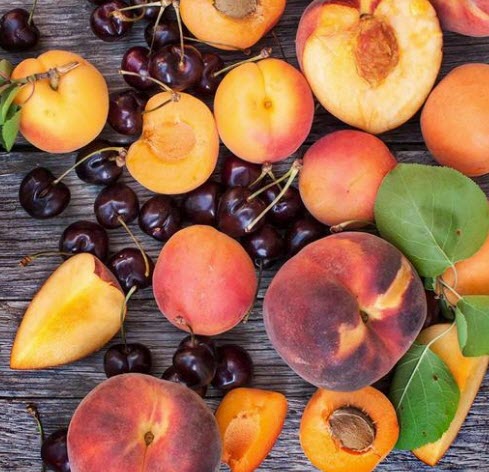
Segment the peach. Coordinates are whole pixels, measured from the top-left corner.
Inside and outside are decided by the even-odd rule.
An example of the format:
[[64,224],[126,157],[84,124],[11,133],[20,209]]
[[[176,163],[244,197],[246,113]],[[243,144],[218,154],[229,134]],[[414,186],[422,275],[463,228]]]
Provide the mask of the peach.
[[221,452],[221,443],[215,418],[203,400],[193,391],[182,385],[141,374],[123,374],[111,378],[101,383],[84,398],[75,411],[69,426],[67,443],[71,472],[93,472],[97,471],[112,472],[215,472],[219,467]]
[[239,323],[253,306],[257,285],[257,279],[253,264],[249,256],[238,242],[210,226],[194,225],[183,229],[173,235],[163,248],[158,259],[153,276],[153,289],[156,301],[161,311],[171,323],[183,330],[192,331],[196,334],[212,336],[229,330]]
[[[449,428],[438,441],[423,446],[413,451],[418,458],[427,464],[433,466],[438,463],[455,439],[467,415],[482,382],[488,366],[489,356],[477,357],[464,357],[460,350],[457,331],[455,326],[429,348],[443,360],[452,373],[460,390],[460,399],[456,414]],[[436,324],[422,331],[417,340],[420,344],[427,344],[450,328],[448,324]]]
[[178,101],[174,100],[174,95],[168,92],[163,92],[151,97],[146,106],[143,121],[143,131],[141,137],[129,148],[126,160],[128,170],[134,179],[151,191],[162,194],[179,194],[188,192],[198,187],[209,178],[216,166],[219,150],[219,139],[213,115],[207,106],[200,100],[186,93],[180,93]]
[[302,417],[300,429],[300,436],[301,446],[309,460],[322,472],[371,472],[390,453],[397,441],[399,433],[399,427],[396,412],[393,406],[385,395],[372,387],[366,387],[360,390],[352,392],[336,392],[322,389],[318,389],[308,403]]
[[426,103],[421,116],[421,128],[427,147],[440,164],[454,168],[469,176],[477,176],[489,173],[489,156],[487,152],[489,145],[489,65],[473,63],[460,66],[452,70],[437,86],[430,95]]
[[385,144],[375,136],[360,131],[346,130],[332,133],[320,139],[304,154],[303,165],[300,175],[299,186],[302,199],[307,209],[316,219],[328,225],[334,225],[353,220],[374,222],[374,205],[378,189],[385,175],[393,169],[397,162]]
[[443,28],[447,30],[470,36],[489,36],[489,0],[430,0],[435,8]]
[[80,253],[68,259],[48,278],[29,305],[19,328],[12,348],[10,364],[12,369],[37,369],[51,367],[75,361],[88,355],[104,346],[119,331],[125,295],[115,277],[101,261],[89,253]]
[[193,35],[219,49],[247,49],[256,43],[278,22],[285,9],[286,0],[180,0],[180,7],[181,15],[184,23]]
[[400,126],[415,114],[420,108],[434,85],[442,60],[442,34],[436,14],[428,0],[314,0],[306,9],[301,18],[296,39],[297,56],[302,69],[317,99],[331,113],[344,122],[368,132],[378,134]]
[[270,58],[254,63],[242,64],[228,73],[219,86],[215,96],[214,111],[219,134],[225,145],[237,156],[249,162],[257,163],[274,162],[287,158],[299,148],[310,132],[314,115],[314,104],[312,94],[306,80],[298,70],[282,60]]
[[264,299],[264,322],[269,339],[284,361],[301,377],[315,386],[341,391],[357,390],[373,383],[388,373],[409,348],[422,328],[427,313],[426,300],[422,283],[409,261],[394,246],[374,235],[358,232],[346,232],[329,236],[310,244],[283,265],[271,282]]
[[108,90],[104,77],[94,66],[78,55],[66,51],[52,50],[41,54],[37,59],[31,58],[22,61],[12,72],[12,79],[20,79],[66,66],[71,63],[78,63],[77,67],[61,75],[57,85],[46,79],[36,81],[35,85],[25,85],[16,96],[15,103],[21,106],[20,130],[25,139],[41,150],[53,153],[65,153],[74,151],[88,144],[102,131],[108,115],[109,101]]

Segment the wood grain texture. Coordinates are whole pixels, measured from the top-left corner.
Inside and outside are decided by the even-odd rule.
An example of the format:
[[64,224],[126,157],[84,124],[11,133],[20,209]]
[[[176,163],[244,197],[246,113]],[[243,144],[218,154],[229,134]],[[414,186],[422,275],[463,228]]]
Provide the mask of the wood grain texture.
[[[24,268],[18,267],[18,261],[26,254],[57,247],[58,238],[66,225],[80,218],[94,220],[92,206],[99,188],[81,183],[74,174],[65,179],[72,192],[71,204],[60,217],[42,222],[29,218],[19,205],[17,195],[21,178],[36,165],[47,166],[58,176],[74,161],[74,155],[52,156],[32,150],[21,138],[13,153],[0,153],[0,471],[36,472],[40,470],[38,439],[32,418],[26,413],[25,406],[30,401],[37,403],[44,418],[48,432],[67,424],[74,409],[84,395],[105,378],[102,365],[103,351],[69,366],[37,372],[14,372],[8,368],[11,345],[17,328],[28,302],[59,262],[56,258],[43,260]],[[298,426],[303,409],[314,388],[303,381],[286,366],[272,348],[265,333],[261,319],[262,297],[274,271],[267,271],[263,278],[259,300],[248,323],[218,337],[218,342],[235,342],[248,349],[256,365],[255,387],[280,390],[289,398],[289,413],[284,430],[276,446],[259,470],[308,472],[315,470],[302,453],[298,439]],[[103,43],[92,35],[88,21],[92,5],[85,0],[66,0],[61,4],[52,0],[43,0],[35,19],[44,36],[35,54],[53,48],[70,49],[87,57],[105,74],[112,92],[126,87],[117,72],[123,52],[131,45],[142,44],[142,25],[136,25],[126,40],[114,44]],[[394,452],[377,470],[388,472],[425,471],[489,471],[489,377],[485,381],[469,417],[455,443],[437,468],[429,469],[408,453]],[[129,339],[147,344],[154,352],[154,373],[159,376],[170,363],[173,352],[183,334],[167,322],[158,311],[150,289],[137,294],[131,302],[127,326]],[[446,33],[442,76],[456,65],[466,62],[489,62],[489,39],[469,38]],[[399,161],[433,163],[422,142],[417,116],[405,125],[382,136],[394,151]],[[294,37],[300,15],[308,2],[304,0],[289,0],[286,13],[277,30],[288,59],[295,64]],[[348,127],[319,108],[312,132],[307,142],[311,143],[328,132]],[[111,248],[113,252],[132,243],[120,229],[110,232]],[[150,255],[156,258],[162,245],[138,231],[140,237]],[[136,190],[142,202],[150,195],[125,174],[124,179]],[[107,128],[102,135],[113,142],[126,142],[124,138]],[[211,389],[208,396],[209,405],[214,408],[219,402],[219,393]],[[477,180],[489,195],[489,177]],[[241,58],[238,53],[225,53],[224,57],[228,62]],[[255,49],[265,45],[274,45],[273,39],[267,37]],[[8,59],[18,61],[28,55],[7,55]],[[290,162],[279,165],[277,174],[286,169]],[[13,1],[8,6],[26,6],[22,1]]]

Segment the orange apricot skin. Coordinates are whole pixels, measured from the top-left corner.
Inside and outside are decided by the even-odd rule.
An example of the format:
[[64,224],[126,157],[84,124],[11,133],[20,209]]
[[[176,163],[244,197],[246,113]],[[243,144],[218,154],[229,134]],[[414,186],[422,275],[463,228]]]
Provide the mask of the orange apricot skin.
[[351,220],[374,221],[374,208],[376,196],[381,183],[386,174],[396,166],[397,162],[385,144],[376,136],[359,131],[345,130],[329,134],[322,138],[309,148],[303,159],[303,165],[300,176],[299,187],[302,199],[307,209],[316,219],[328,225],[335,225]]
[[232,472],[253,472],[261,464],[273,447],[283,427],[287,411],[287,401],[285,396],[278,392],[249,388],[238,388],[227,393],[216,411],[216,418],[223,445],[222,461],[228,465]]
[[214,111],[219,134],[224,144],[237,156],[249,162],[258,163],[275,162],[285,159],[295,152],[306,139],[311,129],[314,115],[314,103],[312,93],[304,76],[295,68],[282,60],[274,59],[265,59],[255,63],[243,64],[227,74],[219,86],[215,96]]
[[[318,389],[307,404],[302,417],[300,428],[300,440],[303,451],[313,465],[323,472],[371,472],[386,457],[393,448],[397,441],[399,433],[399,427],[395,409],[386,396],[379,391],[372,387],[366,387],[360,390],[347,393]],[[328,419],[333,412],[343,407],[353,407],[362,411],[372,419],[376,429],[374,443],[364,452],[355,452],[343,448],[337,439],[333,437],[328,426]]]
[[42,54],[37,59],[31,58],[22,61],[12,72],[12,79],[20,79],[36,73],[47,72],[49,69],[66,65],[71,62],[79,62],[78,66],[60,77],[58,90],[53,90],[47,80],[36,81],[35,86],[25,85],[15,98],[15,103],[21,106],[20,131],[26,140],[43,151],[54,153],[65,153],[74,151],[86,145],[97,137],[105,125],[108,114],[109,102],[108,89],[104,77],[94,66],[80,56],[70,52],[58,50],[52,50]]
[[253,305],[257,286],[257,279],[253,263],[243,248],[237,241],[209,226],[195,225],[181,230],[171,237],[162,249],[154,271],[153,282],[153,289],[156,301],[161,311],[173,325],[187,331],[191,328],[195,334],[212,336],[230,330],[240,322]]
[[454,69],[437,85],[428,98],[421,116],[421,128],[427,147],[439,163],[446,166],[452,167],[469,176],[479,176],[489,172],[489,155],[487,151],[489,147],[489,64],[474,64],[461,65]]

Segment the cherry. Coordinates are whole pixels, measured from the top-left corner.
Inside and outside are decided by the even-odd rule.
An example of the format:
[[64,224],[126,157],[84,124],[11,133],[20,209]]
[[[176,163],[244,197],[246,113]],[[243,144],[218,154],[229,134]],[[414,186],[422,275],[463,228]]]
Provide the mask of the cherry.
[[127,7],[126,3],[120,0],[111,0],[104,3],[94,9],[91,15],[90,22],[91,28],[94,34],[100,39],[107,42],[112,42],[121,38],[127,34],[132,27],[132,25],[130,13],[119,12],[120,9]]
[[24,178],[19,189],[19,200],[21,205],[28,214],[34,218],[41,219],[47,219],[58,215],[63,212],[70,202],[71,194],[69,188],[52,174],[48,169],[41,167],[37,167],[28,173]]
[[151,372],[152,364],[152,358],[151,351],[144,345],[140,343],[122,343],[111,346],[106,352],[104,358],[104,370],[108,378],[118,375],[128,373],[137,373],[148,374]]
[[272,266],[279,259],[285,255],[285,244],[283,239],[279,232],[274,227],[269,224],[266,224],[253,233],[243,237],[241,242],[244,248],[254,262],[257,267],[268,268]]
[[113,93],[110,96],[108,122],[111,127],[118,133],[129,136],[137,135],[141,134],[143,125],[143,114],[147,101],[147,97],[142,93],[131,89]]
[[440,300],[436,296],[435,292],[427,290],[425,290],[427,301],[427,316],[424,324],[423,329],[440,322],[442,317]]
[[202,55],[203,66],[202,75],[199,82],[197,83],[196,88],[198,92],[211,95],[215,93],[219,85],[223,78],[223,75],[213,75],[224,67],[224,62],[217,54],[211,53],[206,53]]
[[154,268],[154,264],[151,258],[145,253],[147,264],[140,249],[129,247],[121,250],[112,256],[108,261],[107,266],[115,275],[125,293],[129,293],[133,287],[139,290],[147,287],[151,285]]
[[372,385],[372,386],[386,395],[388,395],[390,390],[391,385],[394,375],[395,369],[390,370],[387,374]]
[[227,391],[232,389],[249,385],[253,375],[253,363],[251,358],[247,351],[238,345],[232,344],[226,344],[217,348],[217,354],[218,364],[215,375],[212,381],[212,385],[216,388]]
[[171,197],[163,195],[156,195],[147,200],[141,208],[139,216],[139,226],[145,233],[157,240],[162,241],[166,241],[181,228],[181,217],[180,212],[175,202]]
[[73,254],[84,253],[91,253],[103,261],[107,260],[108,252],[109,242],[107,233],[103,227],[96,223],[88,221],[81,220],[73,223],[66,228],[63,232],[59,242],[59,251],[63,253],[69,253]]
[[202,76],[203,66],[202,57],[199,51],[193,46],[187,45],[183,46],[183,55],[181,45],[170,44],[162,48],[153,55],[150,62],[150,73],[152,77],[166,84],[172,89],[176,91],[182,91],[197,84]]
[[8,51],[15,52],[25,51],[32,48],[38,43],[40,36],[40,31],[34,23],[31,13],[21,8],[15,8],[4,14],[0,19],[0,47]]
[[289,256],[295,255],[297,253],[307,245],[312,242],[321,238],[327,235],[328,231],[327,227],[323,225],[311,217],[305,217],[294,222],[285,235],[286,251]]
[[261,166],[244,161],[233,155],[229,155],[224,161],[221,171],[221,180],[223,184],[229,187],[234,187],[239,186],[248,187],[260,177],[261,173]]
[[183,201],[183,207],[186,217],[193,223],[214,226],[216,225],[216,218],[219,204],[219,200],[224,190],[222,185],[213,181],[208,181],[186,195]]
[[[252,194],[251,190],[244,187],[231,187],[221,197],[217,214],[218,229],[232,237],[240,237],[247,234],[247,228],[251,222],[255,220],[266,208],[266,204],[258,197],[248,199]],[[255,231],[264,225],[265,221],[262,218],[253,228]]]
[[207,391],[207,384],[201,387],[193,388],[186,384],[184,380],[180,374],[176,371],[174,366],[170,366],[170,367],[166,369],[163,373],[161,378],[168,381],[176,383],[182,384],[190,388],[198,394],[203,398]]
[[[116,182],[122,174],[123,170],[123,160],[125,153],[124,148],[111,148],[108,142],[101,140],[95,140],[80,150],[77,155],[75,171],[78,177],[84,182],[97,185],[108,185]],[[93,154],[88,158],[86,157],[90,154]]]
[[[143,18],[148,21],[154,21],[157,19],[161,7],[156,6],[152,6],[143,9],[144,14]],[[153,0],[130,0],[130,4],[134,6],[135,5],[141,5],[143,6],[149,3],[153,3]],[[139,14],[138,10],[134,10],[138,13]]]
[[122,183],[116,183],[102,189],[96,198],[94,205],[94,209],[97,220],[103,226],[108,229],[113,229],[133,221],[138,216],[139,210],[139,202],[136,193],[128,186]]
[[48,438],[44,440],[41,449],[41,457],[44,464],[54,471],[57,472],[70,472],[71,468],[69,462],[67,448],[67,429],[63,428],[52,433]]
[[150,52],[148,48],[141,46],[134,46],[127,50],[124,55],[121,62],[121,69],[138,74],[138,76],[132,75],[124,75],[124,80],[132,87],[142,91],[154,89],[155,85],[152,81],[147,79],[149,76]]
[[[285,228],[291,225],[295,220],[299,218],[304,209],[304,207],[298,190],[294,187],[289,187],[281,198],[270,210],[267,214],[268,221],[278,228]],[[262,198],[267,205],[276,199],[281,189],[275,185],[263,192]]]
[[178,43],[179,39],[179,30],[177,24],[174,22],[162,21],[156,25],[149,23],[145,29],[144,35],[147,45],[154,50],[158,50],[170,44]]

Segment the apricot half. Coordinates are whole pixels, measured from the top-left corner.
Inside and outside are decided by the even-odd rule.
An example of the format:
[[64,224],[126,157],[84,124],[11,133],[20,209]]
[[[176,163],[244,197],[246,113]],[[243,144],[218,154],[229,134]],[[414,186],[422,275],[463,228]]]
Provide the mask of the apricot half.
[[296,39],[297,56],[302,69],[316,97],[328,111],[344,122],[368,132],[376,134],[398,127],[412,117],[422,105],[434,85],[442,60],[442,34],[435,11],[428,0],[314,0],[307,8],[301,18]]
[[216,166],[219,150],[219,139],[214,118],[208,107],[200,100],[186,93],[180,93],[179,101],[173,101],[171,92],[162,92],[152,97],[147,103],[143,120],[143,131],[141,137],[129,148],[126,159],[127,168],[134,179],[151,191],[162,194],[179,194],[188,192],[198,187],[209,178]]
[[215,96],[214,111],[219,134],[225,145],[237,156],[249,162],[257,163],[274,162],[287,158],[299,148],[310,132],[314,115],[314,104],[311,91],[303,75],[291,65],[281,60],[270,58],[254,63],[249,63],[239,66],[227,74],[219,86]]
[[360,390],[352,392],[336,392],[323,389],[318,389],[308,403],[302,417],[300,429],[300,438],[302,449],[313,465],[323,472],[371,472],[386,457],[393,448],[397,441],[399,433],[399,427],[395,409],[386,396],[379,391],[371,387],[366,387]]
[[256,43],[278,22],[284,11],[287,0],[180,0],[180,7],[181,15],[184,23],[193,35],[219,49],[247,49]]

